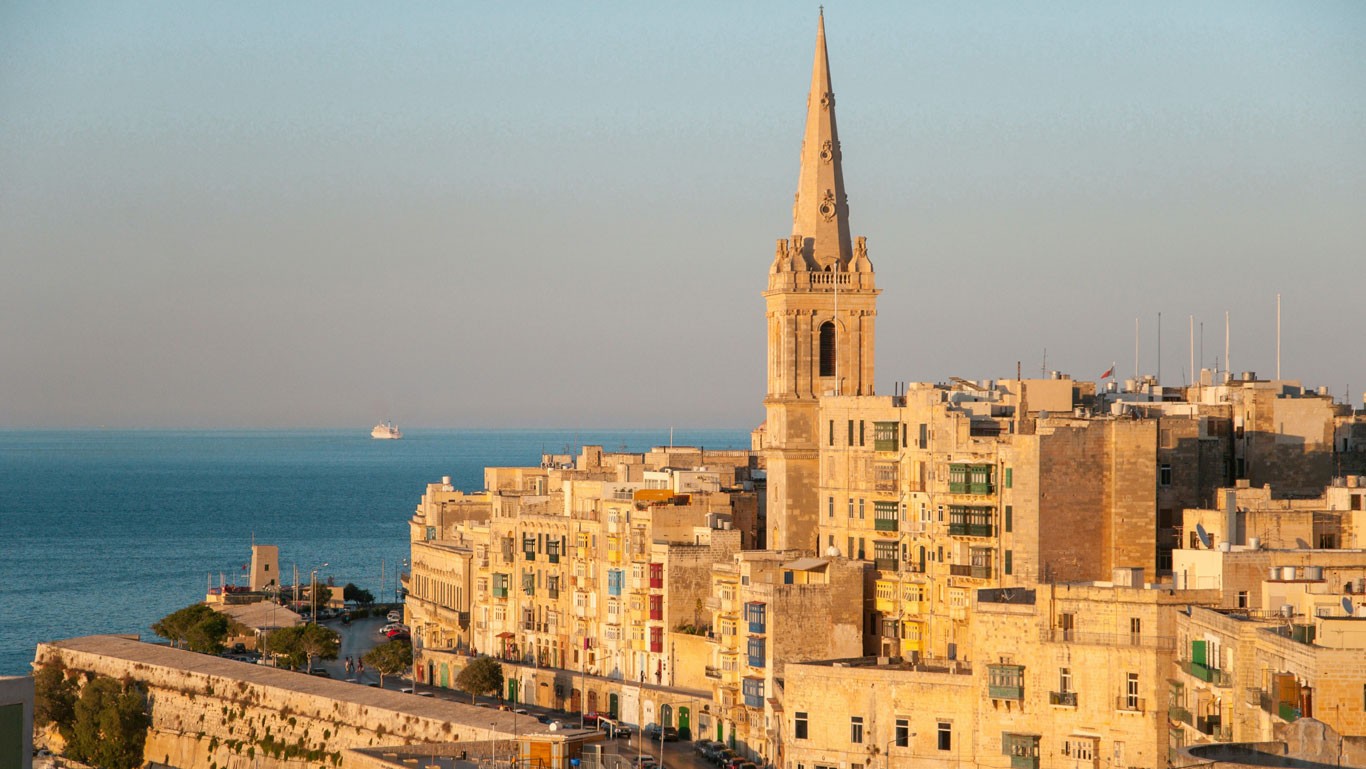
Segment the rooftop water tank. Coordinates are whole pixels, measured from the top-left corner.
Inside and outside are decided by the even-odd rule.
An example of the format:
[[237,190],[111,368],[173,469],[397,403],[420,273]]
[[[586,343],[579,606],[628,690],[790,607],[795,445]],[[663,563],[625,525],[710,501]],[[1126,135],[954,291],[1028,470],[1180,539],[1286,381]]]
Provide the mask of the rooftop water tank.
[[1250,537],[1247,541],[1247,545],[1250,549],[1255,550],[1260,550],[1261,544],[1260,538],[1256,537]]
[[1312,581],[1323,581],[1323,567],[1319,566],[1307,566],[1305,569],[1305,574],[1304,579]]
[[1281,568],[1282,574],[1282,580],[1287,581],[1294,581],[1296,578],[1296,568],[1293,566],[1286,566]]

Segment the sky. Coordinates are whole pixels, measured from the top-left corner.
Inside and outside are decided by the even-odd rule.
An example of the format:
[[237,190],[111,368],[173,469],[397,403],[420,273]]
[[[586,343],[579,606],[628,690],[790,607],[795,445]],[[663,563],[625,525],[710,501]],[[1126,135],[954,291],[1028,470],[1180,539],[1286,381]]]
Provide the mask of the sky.
[[[137,428],[358,427],[391,418],[406,429],[476,427],[751,427],[763,419],[766,274],[776,240],[789,234],[818,7],[786,2],[702,3],[15,2],[0,0],[0,428],[133,427]],[[866,236],[879,287],[877,390],[891,394],[895,382],[999,378],[1054,369],[1092,380],[1112,364],[1133,376],[1136,318],[1141,369],[1175,385],[1190,379],[1189,318],[1197,325],[1196,368],[1223,363],[1224,313],[1230,313],[1232,369],[1275,375],[1276,294],[1282,295],[1282,374],[1360,404],[1366,385],[1362,277],[1366,236],[1366,7],[1361,2],[831,2],[824,8],[853,234]]]

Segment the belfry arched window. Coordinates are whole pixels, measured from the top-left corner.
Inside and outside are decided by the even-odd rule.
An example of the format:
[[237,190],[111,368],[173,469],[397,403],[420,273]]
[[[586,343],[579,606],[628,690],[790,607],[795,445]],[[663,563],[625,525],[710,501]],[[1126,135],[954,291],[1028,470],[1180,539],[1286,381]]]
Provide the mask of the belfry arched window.
[[831,377],[835,376],[836,343],[834,322],[827,321],[820,326],[819,335],[819,376],[824,377]]

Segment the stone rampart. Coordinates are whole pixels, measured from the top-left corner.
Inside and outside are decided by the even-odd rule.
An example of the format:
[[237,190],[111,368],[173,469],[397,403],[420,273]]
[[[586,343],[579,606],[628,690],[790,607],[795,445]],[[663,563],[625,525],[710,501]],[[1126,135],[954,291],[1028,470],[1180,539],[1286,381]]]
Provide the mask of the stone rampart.
[[128,636],[92,636],[38,645],[35,666],[62,663],[67,669],[138,681],[147,689],[152,722],[144,753],[145,760],[181,769],[293,769],[345,766],[347,749],[425,743],[475,742],[543,732],[547,729],[530,717],[327,679],[144,643]]

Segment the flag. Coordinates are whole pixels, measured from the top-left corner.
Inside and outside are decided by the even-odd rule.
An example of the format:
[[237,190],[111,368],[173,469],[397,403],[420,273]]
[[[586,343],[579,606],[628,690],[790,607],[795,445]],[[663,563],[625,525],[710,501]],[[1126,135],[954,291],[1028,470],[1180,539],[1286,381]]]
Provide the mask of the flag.
[[1113,365],[1105,371],[1098,379],[1103,380],[1112,376],[1114,372],[1114,367]]

